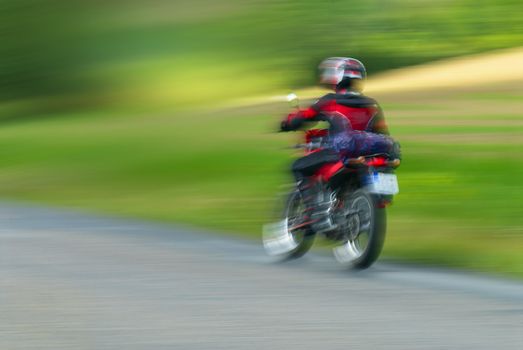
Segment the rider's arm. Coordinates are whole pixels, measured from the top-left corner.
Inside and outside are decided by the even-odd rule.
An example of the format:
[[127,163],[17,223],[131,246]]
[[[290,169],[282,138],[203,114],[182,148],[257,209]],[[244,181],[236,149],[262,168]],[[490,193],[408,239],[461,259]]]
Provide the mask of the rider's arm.
[[290,131],[297,130],[302,127],[305,122],[310,121],[315,121],[315,119],[320,113],[312,107],[295,112],[289,114],[285,120],[281,124],[281,131]]
[[291,131],[296,130],[302,127],[305,122],[311,122],[316,121],[325,105],[328,100],[328,94],[317,101],[307,109],[297,111],[289,114],[285,120],[281,124],[281,131]]
[[371,120],[367,128],[368,131],[380,134],[389,135],[389,130],[384,116],[383,111],[380,106],[377,106],[377,111],[376,113]]

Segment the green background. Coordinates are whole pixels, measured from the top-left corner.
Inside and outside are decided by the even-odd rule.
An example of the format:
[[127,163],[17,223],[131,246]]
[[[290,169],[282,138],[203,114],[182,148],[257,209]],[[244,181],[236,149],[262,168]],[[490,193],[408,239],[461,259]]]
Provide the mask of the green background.
[[[315,83],[316,63],[326,56],[349,55],[363,59],[372,75],[380,71],[451,57],[519,46],[523,41],[522,1],[500,1],[209,1],[0,1],[0,197],[200,226],[224,232],[259,238],[262,224],[272,219],[271,213],[290,180],[288,168],[294,154],[288,148],[297,138],[274,133],[278,120],[289,108],[283,102],[224,108],[224,104],[242,97],[277,94]],[[497,86],[486,85],[469,90],[439,92],[429,95],[380,95],[393,135],[402,142],[405,160],[398,173],[401,193],[389,211],[389,230],[384,255],[417,262],[441,264],[523,277],[522,189],[521,114],[523,103],[520,84]],[[492,75],[498,67],[484,67]]]

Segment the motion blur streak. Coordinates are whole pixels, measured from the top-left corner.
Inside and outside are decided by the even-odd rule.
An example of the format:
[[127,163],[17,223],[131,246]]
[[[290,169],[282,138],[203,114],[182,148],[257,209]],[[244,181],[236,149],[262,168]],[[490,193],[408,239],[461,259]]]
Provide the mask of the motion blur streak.
[[[0,0],[0,197],[5,203],[0,209],[0,349],[250,348],[453,349],[523,349],[521,284],[381,263],[389,259],[424,266],[449,267],[523,280],[523,77],[521,72],[523,33],[523,0],[286,0]],[[271,264],[263,254],[260,239],[262,224],[272,221],[277,195],[287,189],[295,137],[275,133],[288,104],[259,96],[283,96],[294,90],[304,106],[322,94],[315,87],[318,62],[332,56],[355,57],[364,62],[369,74],[367,94],[381,102],[392,136],[402,144],[403,160],[397,172],[400,191],[389,210],[386,244],[377,266],[362,274],[341,272],[329,258],[314,254],[289,265]],[[18,201],[128,218],[121,221],[15,206]],[[207,235],[198,235],[193,230],[142,224],[129,218],[206,228]],[[246,243],[239,238],[257,239],[257,244]],[[238,240],[222,238],[225,234],[236,235]]]
[[[205,103],[222,99],[312,84],[315,80],[311,67],[327,56],[351,54],[364,60],[371,73],[444,58],[521,45],[523,41],[522,5],[520,1],[506,0],[491,1],[463,0],[401,1],[387,2],[377,0],[320,2],[316,1],[248,0],[211,1],[165,0],[144,1],[134,0],[103,1],[61,0],[8,0],[0,2],[0,16],[2,45],[0,53],[0,98],[5,101],[16,99],[38,104],[32,109],[18,112],[22,114],[42,112],[42,108],[54,110],[86,108],[109,104],[124,107],[155,109],[200,104],[203,95]],[[60,99],[48,101],[53,96]]]

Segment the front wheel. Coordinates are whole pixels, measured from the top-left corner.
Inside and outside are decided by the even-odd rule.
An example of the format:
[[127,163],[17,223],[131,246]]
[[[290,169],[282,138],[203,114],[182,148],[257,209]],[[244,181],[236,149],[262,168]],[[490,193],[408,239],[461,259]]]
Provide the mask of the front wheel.
[[315,236],[307,225],[303,225],[303,215],[305,207],[301,196],[298,191],[291,192],[286,201],[282,220],[273,224],[265,225],[263,235],[263,242],[266,252],[270,255],[277,256],[283,260],[299,258],[309,251],[314,241]]
[[385,208],[380,208],[378,204],[378,198],[374,195],[362,189],[346,194],[345,202],[346,222],[344,227],[346,239],[343,244],[332,249],[336,258],[340,263],[350,265],[355,268],[364,269],[368,267],[374,263],[381,252],[384,242],[386,230],[386,213]]

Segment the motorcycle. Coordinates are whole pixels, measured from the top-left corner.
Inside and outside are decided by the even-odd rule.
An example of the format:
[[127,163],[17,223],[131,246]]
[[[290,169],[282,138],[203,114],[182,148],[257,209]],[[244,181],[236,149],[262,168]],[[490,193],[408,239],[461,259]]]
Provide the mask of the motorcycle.
[[[387,154],[373,154],[335,163],[324,164],[314,176],[323,184],[324,193],[322,194],[328,203],[328,219],[320,230],[304,214],[305,207],[301,195],[296,186],[288,193],[280,220],[276,223],[265,225],[263,232],[263,245],[268,254],[285,260],[299,258],[310,250],[318,234],[334,243],[333,253],[338,262],[359,269],[364,269],[372,265],[380,255],[386,235],[386,209],[392,202],[393,196],[399,193],[397,178],[393,171],[400,165],[400,159],[390,159]],[[328,129],[310,129],[305,132],[305,143],[297,146],[304,149],[306,155],[324,147],[328,133]],[[296,95],[292,94],[288,96],[291,102],[296,99]]]

